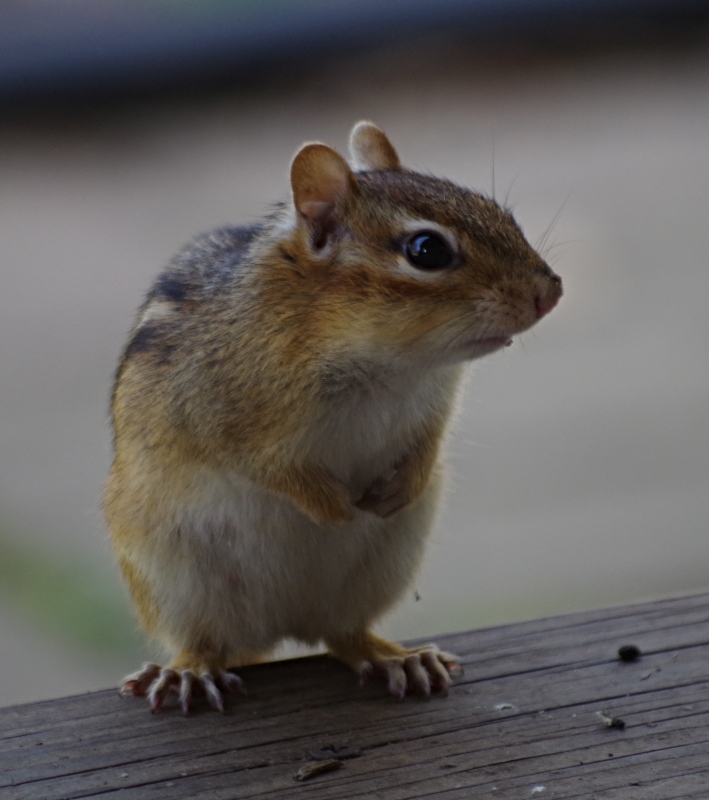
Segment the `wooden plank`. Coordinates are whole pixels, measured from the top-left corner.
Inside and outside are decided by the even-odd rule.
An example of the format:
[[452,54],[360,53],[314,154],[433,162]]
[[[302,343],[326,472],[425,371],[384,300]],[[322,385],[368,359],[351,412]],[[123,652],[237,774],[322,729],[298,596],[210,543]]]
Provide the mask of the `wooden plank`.
[[[151,716],[144,701],[109,691],[0,710],[0,799],[5,800],[54,800],[89,797],[123,800],[143,799],[270,800],[304,797],[321,800],[378,798],[456,800],[472,797],[654,800],[709,797],[709,594],[618,609],[596,611],[437,638],[442,646],[460,654],[466,671],[446,697],[395,701],[378,684],[359,689],[351,672],[324,656],[241,669],[250,697],[232,700],[224,716],[200,708],[187,719],[171,708]],[[344,762],[342,768],[300,783],[293,778],[312,750],[346,744],[362,754]],[[637,662],[621,663],[616,656],[619,645],[636,643],[644,653]],[[596,713],[604,709],[624,719],[624,730],[606,729]]]

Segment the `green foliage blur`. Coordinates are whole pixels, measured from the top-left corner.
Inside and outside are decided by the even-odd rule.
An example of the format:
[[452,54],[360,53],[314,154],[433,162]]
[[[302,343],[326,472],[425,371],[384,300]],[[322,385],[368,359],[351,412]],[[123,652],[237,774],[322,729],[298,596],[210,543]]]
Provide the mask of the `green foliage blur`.
[[24,547],[6,535],[0,534],[0,600],[57,638],[62,638],[96,654],[109,656],[139,650],[141,640],[124,591],[115,575],[102,570],[94,563],[77,561],[75,554],[71,560],[45,556],[30,547]]

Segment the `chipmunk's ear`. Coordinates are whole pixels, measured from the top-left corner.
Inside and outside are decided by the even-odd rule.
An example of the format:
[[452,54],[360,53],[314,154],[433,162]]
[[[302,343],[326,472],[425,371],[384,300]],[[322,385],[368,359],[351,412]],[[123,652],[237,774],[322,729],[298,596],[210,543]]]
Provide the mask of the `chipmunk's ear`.
[[355,169],[360,171],[379,170],[397,170],[402,168],[397,152],[383,131],[371,122],[365,121],[359,121],[352,129],[349,144],[352,162]]
[[356,179],[344,158],[331,148],[321,143],[310,143],[303,146],[296,155],[291,165],[291,183],[295,208],[299,216],[306,219],[310,223],[314,233],[313,243],[317,250],[321,248],[327,243],[329,235],[336,229],[336,208],[347,195],[358,190]]

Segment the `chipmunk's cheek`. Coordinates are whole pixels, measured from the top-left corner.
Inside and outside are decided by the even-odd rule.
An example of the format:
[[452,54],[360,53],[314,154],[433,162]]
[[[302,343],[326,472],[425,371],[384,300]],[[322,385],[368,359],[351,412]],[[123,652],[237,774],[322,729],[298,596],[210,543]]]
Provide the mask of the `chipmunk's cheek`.
[[458,363],[478,359],[512,344],[512,337],[504,329],[500,333],[481,330],[478,326],[474,326],[468,330],[460,332],[453,342],[441,352],[443,363]]
[[478,358],[510,345],[512,344],[512,339],[505,334],[500,336],[491,336],[479,338],[474,338],[467,342],[464,348],[468,358]]

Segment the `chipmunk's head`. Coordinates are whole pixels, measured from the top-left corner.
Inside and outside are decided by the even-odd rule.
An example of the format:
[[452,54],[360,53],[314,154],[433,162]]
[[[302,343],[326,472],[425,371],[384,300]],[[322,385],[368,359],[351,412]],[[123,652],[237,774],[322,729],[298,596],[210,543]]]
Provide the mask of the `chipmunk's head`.
[[404,169],[392,144],[381,130],[369,122],[359,122],[352,131],[350,141],[352,167],[335,151],[320,143],[305,144],[295,156],[291,171],[294,215],[292,245],[300,269],[306,266],[317,278],[312,285],[319,297],[325,297],[323,323],[344,349],[355,350],[367,358],[422,356],[430,363],[452,363],[478,357],[508,344],[513,336],[525,330],[554,308],[562,293],[561,281],[528,243],[511,214],[494,201],[450,182]]

